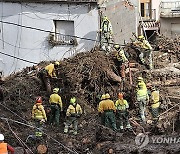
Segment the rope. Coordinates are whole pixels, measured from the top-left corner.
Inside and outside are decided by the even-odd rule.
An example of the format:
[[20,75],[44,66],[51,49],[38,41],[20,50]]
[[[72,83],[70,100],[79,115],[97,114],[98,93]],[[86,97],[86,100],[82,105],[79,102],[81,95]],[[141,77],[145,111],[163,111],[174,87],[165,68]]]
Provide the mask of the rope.
[[7,118],[6,121],[8,125],[10,130],[16,138],[20,143],[21,145],[26,147],[32,154],[34,154],[32,151],[23,141],[12,129],[12,128],[9,123]]
[[22,120],[26,122],[27,124],[27,121],[23,118],[17,114],[7,107],[1,103],[0,104],[2,106],[12,113],[18,117]]
[[[58,141],[52,137],[48,135],[48,134],[43,131],[41,132],[43,133],[53,140],[54,141],[56,142],[64,148],[71,152],[71,153],[78,154],[80,154],[74,150],[74,151],[69,148]],[[26,126],[31,128],[35,128],[39,130],[40,130],[40,129],[31,125],[23,123],[24,122],[20,122],[12,119],[1,117],[0,117],[2,120],[6,120],[7,121],[8,120],[13,122],[16,123]]]
[[[13,122],[16,123],[26,126],[31,128],[35,128],[39,130],[40,130],[40,129],[32,125],[28,124],[25,124],[28,123],[28,121],[21,117],[10,109],[1,103],[0,104],[1,105],[7,109],[9,111],[24,121],[27,123],[24,123],[19,121],[14,120],[3,117],[0,117],[2,120],[6,120],[7,121],[8,120]],[[61,143],[52,137],[48,135],[48,134],[43,131],[42,130],[43,133],[56,142],[63,147],[69,151],[73,153],[78,154],[78,152],[72,150]]]

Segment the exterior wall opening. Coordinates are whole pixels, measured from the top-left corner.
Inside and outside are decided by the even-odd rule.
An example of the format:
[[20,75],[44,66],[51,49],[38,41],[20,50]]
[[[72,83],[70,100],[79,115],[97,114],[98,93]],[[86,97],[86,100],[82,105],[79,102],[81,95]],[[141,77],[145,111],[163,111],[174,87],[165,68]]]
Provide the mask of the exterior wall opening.
[[153,41],[154,40],[156,35],[155,34],[156,30],[147,30],[145,31],[146,33],[147,38],[149,41]]
[[57,45],[73,45],[74,43],[74,21],[60,20],[54,20],[55,31],[54,40],[55,41],[59,44]]

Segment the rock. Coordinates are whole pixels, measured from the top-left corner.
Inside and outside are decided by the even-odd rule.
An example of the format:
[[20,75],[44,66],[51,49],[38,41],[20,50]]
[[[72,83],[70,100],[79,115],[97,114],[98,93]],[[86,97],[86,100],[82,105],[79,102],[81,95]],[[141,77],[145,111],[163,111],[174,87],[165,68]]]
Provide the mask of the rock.
[[113,149],[109,149],[108,152],[108,154],[113,154]]

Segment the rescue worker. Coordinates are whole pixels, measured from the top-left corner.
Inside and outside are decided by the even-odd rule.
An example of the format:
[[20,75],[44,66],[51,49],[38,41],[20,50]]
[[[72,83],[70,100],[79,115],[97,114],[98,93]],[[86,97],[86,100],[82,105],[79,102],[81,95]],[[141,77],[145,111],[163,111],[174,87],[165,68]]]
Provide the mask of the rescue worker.
[[142,123],[145,124],[146,122],[145,114],[147,102],[149,102],[149,97],[147,91],[147,89],[144,89],[144,85],[143,84],[139,84],[138,87],[136,95],[137,100],[139,107],[139,112]]
[[112,26],[110,20],[106,17],[108,16],[104,16],[101,24],[101,30],[100,28],[101,36],[101,46],[102,50],[107,51],[105,52],[109,52],[111,48],[111,43],[113,43],[112,34],[113,34],[112,30]]
[[82,114],[82,110],[81,106],[77,103],[76,97],[72,97],[70,100],[70,104],[66,112],[67,119],[65,123],[64,122],[65,126],[64,129],[64,133],[68,133],[69,127],[72,123],[73,127],[73,131],[72,131],[74,135],[77,135],[78,131],[78,118],[80,118]]
[[159,91],[154,88],[156,87],[152,87],[151,90],[150,100],[151,108],[151,112],[153,119],[154,123],[156,124],[158,120],[159,116],[159,108],[160,104],[159,99],[160,98],[159,95]]
[[129,113],[128,111],[129,105],[127,101],[123,98],[123,94],[121,93],[118,94],[118,99],[115,103],[116,111],[117,118],[120,120],[120,124],[118,128],[120,128],[121,133],[122,132],[124,131],[124,126],[125,124],[125,128],[129,130],[130,131],[132,130],[131,126],[129,122],[128,115],[129,117]]
[[8,154],[9,151],[11,153],[9,154],[14,154],[15,151],[13,147],[8,144],[4,142],[4,135],[2,134],[0,134],[0,154]]
[[35,136],[38,137],[42,137],[42,129],[43,125],[47,120],[46,113],[42,104],[42,97],[38,97],[36,100],[36,102],[33,107],[32,112],[32,118],[35,122],[36,129]]
[[[104,125],[105,125],[105,120],[104,113],[99,112],[99,114],[101,118],[101,124]],[[105,101],[105,95],[104,93],[101,97],[101,100],[99,104],[100,106],[103,102],[104,99]]]
[[138,77],[137,80],[137,90],[139,87],[140,84],[144,90],[147,90],[147,88],[143,78],[142,77]]
[[104,114],[105,122],[105,126],[111,128],[115,131],[117,130],[115,118],[115,114],[116,110],[114,102],[111,99],[110,101],[110,96],[107,92],[105,95],[105,100],[104,100],[99,103],[98,110],[99,113]]
[[[138,41],[134,43],[136,46],[141,48],[141,53],[140,51],[139,57],[142,63],[142,64],[147,65],[148,65],[149,70],[150,69],[153,69],[152,58],[152,48],[148,41],[144,39],[146,38],[142,35],[141,34],[138,38]],[[145,58],[147,58],[148,62],[146,62]]]
[[60,110],[62,113],[63,109],[63,106],[61,97],[58,95],[59,89],[60,88],[54,88],[53,90],[53,94],[51,94],[49,100],[51,111],[50,120],[50,124],[54,125],[53,124],[55,123],[55,126],[59,126]]
[[56,62],[52,63],[51,63],[44,68],[40,70],[39,75],[43,83],[43,84],[45,87],[47,91],[48,92],[49,92],[50,94],[51,90],[50,78],[57,78],[56,73],[56,71],[60,64],[57,60]]
[[122,78],[125,79],[125,70],[127,66],[128,68],[128,62],[129,62],[127,58],[123,49],[121,48],[120,47],[120,46],[116,44],[114,47],[117,51],[116,56],[117,59],[119,63],[119,68],[120,70],[119,71],[121,75]]

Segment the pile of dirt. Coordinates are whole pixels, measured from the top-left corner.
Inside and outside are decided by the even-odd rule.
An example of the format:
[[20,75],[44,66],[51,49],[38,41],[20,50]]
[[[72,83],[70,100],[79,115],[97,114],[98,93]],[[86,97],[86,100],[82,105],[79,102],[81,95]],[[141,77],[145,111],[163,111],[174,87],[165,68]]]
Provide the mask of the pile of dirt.
[[[133,85],[130,86],[128,74],[127,79],[123,84],[125,88],[122,89],[122,82],[113,78],[119,76],[118,67],[114,52],[108,55],[100,51],[92,51],[90,52],[80,53],[73,57],[61,61],[60,68],[57,73],[57,79],[51,79],[52,88],[59,87],[64,106],[64,110],[60,119],[61,123],[58,129],[47,124],[46,123],[44,130],[44,138],[42,142],[48,147],[48,154],[65,153],[80,153],[84,154],[91,153],[112,153],[143,153],[142,151],[157,153],[158,149],[156,148],[152,149],[150,145],[143,149],[138,149],[138,147],[134,141],[135,135],[143,131],[150,132],[151,135],[155,133],[161,133],[177,132],[178,128],[176,125],[179,119],[179,105],[173,108],[178,102],[179,99],[174,100],[168,97],[167,98],[168,88],[172,86],[170,83],[166,88],[163,83],[168,79],[166,79],[161,82],[158,80],[164,76],[159,77],[156,72],[145,70],[144,66],[138,64],[138,68],[132,72],[133,80]],[[15,147],[23,147],[26,149],[29,147],[33,152],[39,143],[34,143],[30,144],[26,147],[24,144],[28,136],[34,134],[34,129],[30,127],[32,125],[31,114],[32,107],[37,96],[43,96],[43,104],[47,110],[49,106],[48,102],[49,96],[42,85],[41,81],[37,76],[39,69],[50,62],[43,62],[36,66],[29,67],[9,77],[2,83],[1,87],[4,93],[4,100],[0,102],[1,108],[0,107],[1,117],[0,124],[1,132],[5,134],[7,142]],[[138,124],[137,118],[137,109],[134,95],[135,91],[136,79],[139,75],[143,76],[146,82],[152,82],[160,91],[162,102],[161,112],[163,115],[160,124],[164,123],[158,127],[152,128],[151,124],[144,128]],[[125,97],[130,104],[130,115],[134,132],[130,133],[128,132],[123,134],[115,132],[110,129],[100,125],[100,120],[97,111],[97,106],[100,100],[101,95],[108,92],[114,102],[117,98],[117,93],[123,90],[125,93]],[[79,131],[77,136],[63,134],[63,123],[65,119],[65,112],[70,100],[71,96],[76,96],[84,111],[83,116],[80,118]],[[136,51],[128,46],[127,47],[127,51],[130,56],[130,61],[138,63],[136,59],[137,55]],[[178,79],[178,75],[174,77],[172,73],[171,77]],[[170,125],[174,124],[173,130]],[[150,112],[147,117],[151,117]],[[128,148],[127,144],[132,146]],[[4,118],[12,119],[11,121]],[[171,111],[174,113],[170,115]],[[178,147],[176,151],[180,150]],[[165,123],[167,123],[166,128]]]
[[157,35],[155,43],[157,49],[159,49],[159,51],[168,52],[170,52],[175,53],[175,54],[180,52],[180,45],[179,47],[180,43],[180,36],[175,37],[177,38],[171,39],[173,38],[168,38],[162,35]]
[[154,40],[154,45],[156,49],[157,50],[168,54],[170,53],[171,53],[170,55],[172,56],[170,57],[169,58],[170,62],[172,58],[176,56],[177,58],[175,59],[179,61],[180,59],[180,36],[175,37],[177,38],[171,39],[173,38],[168,38],[162,35],[157,35],[156,38],[155,42]]

